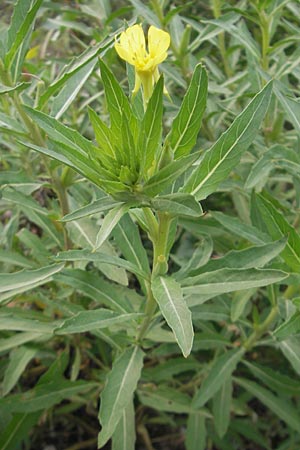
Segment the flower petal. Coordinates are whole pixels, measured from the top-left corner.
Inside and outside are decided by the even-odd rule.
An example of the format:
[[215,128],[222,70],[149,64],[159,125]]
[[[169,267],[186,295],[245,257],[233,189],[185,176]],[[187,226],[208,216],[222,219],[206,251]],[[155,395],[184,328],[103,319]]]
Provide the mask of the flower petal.
[[116,42],[115,43],[115,49],[119,56],[124,60],[133,65],[134,63],[134,61],[131,53],[129,52],[128,52],[127,48],[121,45],[120,43]]
[[145,38],[143,30],[141,25],[136,24],[136,25],[129,27],[126,31],[121,34],[120,41],[121,45],[127,48],[128,51],[136,52],[140,52],[142,49],[145,53],[146,46],[145,45]]
[[[158,64],[164,60],[167,56],[167,51],[170,45],[170,34],[153,26],[150,26],[148,33],[148,45],[150,56],[155,59],[155,64]],[[160,62],[156,62],[157,60]]]

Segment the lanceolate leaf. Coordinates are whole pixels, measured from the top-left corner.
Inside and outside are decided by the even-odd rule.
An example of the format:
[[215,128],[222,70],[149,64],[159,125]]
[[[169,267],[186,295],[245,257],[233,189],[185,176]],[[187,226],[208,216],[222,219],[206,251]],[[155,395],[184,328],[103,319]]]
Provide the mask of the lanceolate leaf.
[[135,428],[135,413],[134,404],[132,400],[128,405],[123,411],[122,416],[113,434],[112,439],[112,450],[135,450],[136,433]]
[[[27,34],[30,30],[35,19],[37,13],[41,5],[43,0],[36,0],[34,3],[30,1],[26,0],[19,0],[15,6],[11,24],[8,33],[8,46],[6,55],[5,59],[5,63],[6,67],[10,66],[19,47],[25,39]],[[24,14],[25,10],[27,12]]]
[[176,159],[189,154],[194,147],[201,124],[202,116],[206,107],[207,85],[208,84],[206,71],[202,65],[198,64],[195,69],[188,89],[183,100],[181,107],[176,117],[173,122],[171,130],[166,139],[174,152]]
[[37,285],[36,283],[42,284],[48,282],[54,274],[60,271],[64,266],[64,264],[56,264],[34,270],[26,270],[13,273],[5,274],[0,274],[0,292],[6,292],[21,287],[28,286],[29,290],[31,285]]
[[79,333],[86,332],[97,329],[107,328],[113,325],[117,324],[131,320],[135,320],[140,314],[119,314],[106,309],[99,309],[95,310],[83,311],[79,312],[74,316],[65,320],[55,331],[55,333],[60,335],[64,334],[75,333]]
[[117,206],[121,206],[122,202],[117,202],[110,197],[104,197],[93,202],[86,206],[80,208],[68,214],[61,219],[61,221],[66,222],[74,220],[78,220],[78,219],[105,211],[109,210]]
[[225,180],[231,171],[238,163],[242,154],[249,146],[256,136],[262,120],[268,107],[272,89],[272,84],[270,81],[259,94],[258,93],[246,108],[235,120],[231,126],[204,155],[200,163],[191,175],[184,187],[184,191],[192,194],[199,200],[206,198],[209,194],[213,193],[221,182]]
[[108,237],[123,215],[129,210],[130,206],[131,205],[123,204],[119,205],[121,206],[117,206],[112,209],[105,217],[102,223],[102,225],[97,236],[95,247],[94,251],[101,247],[101,246]]
[[106,384],[100,396],[100,407],[99,418],[102,428],[98,438],[98,448],[103,447],[113,434],[124,412],[129,405],[131,401],[139,379],[143,365],[144,352],[138,347],[134,346],[126,349],[114,363],[111,372],[108,374]]
[[163,88],[164,82],[162,76],[157,83],[149,102],[141,124],[138,141],[137,148],[140,155],[141,165],[141,172],[147,175],[147,171],[151,168],[152,165],[156,163],[158,154],[158,149],[161,150],[162,115],[163,113]]
[[199,391],[197,391],[194,397],[192,405],[195,408],[199,408],[203,406],[222,386],[231,375],[244,354],[245,350],[241,348],[231,350],[217,358],[214,362],[206,379],[202,383]]
[[190,277],[181,282],[184,286],[183,290],[185,294],[218,294],[268,285],[285,279],[288,275],[287,273],[281,271],[269,269],[225,269],[227,268],[214,271],[203,273],[194,277]]
[[157,211],[167,212],[172,215],[177,216],[200,217],[203,213],[200,203],[196,201],[194,197],[189,194],[175,193],[154,198],[151,202],[152,207]]
[[191,314],[183,298],[180,284],[171,278],[159,276],[152,281],[152,291],[155,298],[159,305],[161,311],[168,324],[172,329],[176,339],[181,349],[184,356],[187,357],[191,351],[194,333],[193,330]]
[[194,153],[178,160],[172,162],[166,166],[149,179],[145,184],[143,188],[142,192],[146,195],[153,197],[168,187],[194,163],[198,159],[199,155],[198,153]]
[[99,61],[101,73],[101,77],[104,85],[105,92],[109,113],[110,113],[111,127],[112,132],[114,133],[115,139],[121,140],[122,136],[122,125],[124,118],[131,125],[131,129],[133,134],[137,124],[137,120],[132,112],[130,104],[123,90],[117,81],[115,77],[102,60],[100,59]]
[[63,379],[54,379],[49,382],[40,385],[24,393],[12,395],[2,400],[1,408],[5,408],[6,412],[23,412],[27,413],[47,409],[54,405],[59,403],[63,400],[87,391],[98,386],[93,382],[79,381],[73,382]]
[[[126,259],[134,264],[147,274],[150,274],[150,270],[148,258],[147,253],[142,243],[138,227],[131,219],[129,214],[127,214],[121,218],[121,219],[114,229],[113,232],[113,236],[116,242],[122,253]],[[145,290],[145,286],[143,278],[139,278],[139,280],[144,290]]]
[[35,355],[38,350],[33,348],[22,346],[13,351],[10,355],[10,361],[5,372],[4,380],[3,378],[2,395],[4,396],[10,392],[16,384],[18,380],[24,371],[27,365]]
[[115,256],[111,256],[103,253],[97,252],[92,253],[87,250],[69,250],[71,251],[61,252],[57,255],[57,260],[64,261],[94,261],[117,266],[125,269],[142,277],[147,279],[148,275],[137,267],[137,266],[126,260]]
[[260,217],[269,233],[273,239],[278,239],[284,236],[287,237],[287,244],[281,254],[282,257],[285,261],[295,272],[299,272],[300,268],[300,236],[284,217],[271,202],[260,194],[253,197],[252,208],[258,210]]
[[300,420],[300,416],[294,406],[286,398],[283,400],[273,394],[268,390],[255,383],[252,381],[243,378],[239,378],[234,380],[241,386],[257,398],[268,408],[273,411],[276,415],[290,426],[290,427],[298,432]]
[[221,258],[211,259],[208,263],[196,270],[190,272],[191,277],[201,273],[208,272],[225,268],[245,269],[254,268],[259,268],[264,266],[274,258],[279,255],[286,245],[286,239],[284,238],[277,241],[259,246],[255,246],[242,250],[232,250]]
[[213,405],[214,425],[219,436],[221,439],[225,435],[228,429],[230,422],[230,417],[232,397],[232,382],[231,377],[228,377],[222,386],[216,393],[213,398]]

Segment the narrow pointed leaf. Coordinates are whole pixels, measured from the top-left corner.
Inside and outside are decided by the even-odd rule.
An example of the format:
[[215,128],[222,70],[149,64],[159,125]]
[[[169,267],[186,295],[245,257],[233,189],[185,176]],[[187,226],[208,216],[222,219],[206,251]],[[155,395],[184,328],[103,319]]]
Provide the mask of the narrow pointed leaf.
[[55,329],[55,333],[60,335],[86,332],[90,331],[109,327],[113,325],[128,321],[137,319],[141,315],[137,314],[122,314],[116,313],[106,309],[96,309],[98,310],[80,311],[74,316],[65,320],[59,327]]
[[200,389],[196,393],[193,400],[193,407],[198,408],[202,407],[222,386],[231,376],[237,365],[243,356],[245,351],[246,350],[239,348],[241,349],[234,349],[227,352],[215,359],[213,364],[208,375],[202,383]]
[[196,217],[194,218],[200,217],[203,213],[200,203],[196,201],[194,197],[189,194],[178,193],[155,197],[151,202],[152,207],[157,211],[167,212],[172,215],[177,216]]
[[109,236],[114,228],[125,213],[130,209],[130,205],[126,204],[121,204],[120,206],[116,206],[111,210],[109,212],[105,217],[102,223],[102,225],[97,236],[96,241],[95,247],[94,251],[95,251],[101,247],[101,246],[104,242]]
[[136,433],[135,428],[135,415],[134,404],[132,400],[128,405],[123,411],[122,416],[113,434],[112,439],[112,450],[135,450]]
[[163,88],[164,82],[162,76],[157,83],[149,102],[141,124],[140,129],[137,148],[140,154],[141,166],[141,171],[146,175],[148,170],[157,161],[157,151],[161,149],[162,118],[163,110]]
[[36,283],[42,284],[48,282],[54,274],[60,271],[64,266],[64,264],[56,264],[38,269],[32,270],[25,270],[13,273],[5,274],[0,274],[0,292],[6,292],[17,288],[27,286],[30,290],[30,286],[34,284],[36,287]]
[[192,347],[194,334],[193,330],[191,313],[183,298],[180,284],[171,278],[167,278],[162,276],[157,276],[152,283],[152,291],[155,298],[165,319],[172,330],[184,356],[187,357],[190,353]]
[[114,363],[111,372],[108,374],[106,384],[100,396],[100,407],[99,418],[102,428],[98,438],[98,448],[102,448],[112,436],[122,416],[124,411],[130,403],[138,382],[142,370],[144,353],[139,347],[132,347],[125,350]]
[[146,279],[147,279],[148,275],[137,267],[137,266],[126,260],[115,256],[111,256],[103,253],[97,252],[92,253],[88,250],[69,250],[71,251],[62,252],[58,253],[56,259],[59,261],[90,261],[99,262],[120,267],[121,267]]
[[145,184],[142,191],[144,194],[149,196],[154,197],[168,187],[194,163],[198,159],[199,155],[198,153],[194,153],[178,160],[172,162],[166,166],[149,179]]
[[10,66],[18,50],[18,49],[25,39],[30,30],[35,19],[37,13],[41,5],[43,0],[36,0],[34,3],[27,0],[19,0],[15,6],[11,24],[8,33],[8,46],[5,58],[5,63],[6,67]]
[[286,278],[288,274],[281,271],[269,269],[225,269],[227,268],[214,271],[203,273],[194,277],[190,277],[181,282],[184,286],[183,290],[185,294],[219,294],[256,287],[265,286],[278,282]]
[[231,171],[238,163],[243,152],[245,152],[255,137],[268,107],[272,91],[272,84],[270,81],[260,93],[258,93],[246,108],[235,120],[231,126],[205,154],[199,165],[191,175],[184,187],[184,191],[192,194],[199,200],[204,199],[210,194],[215,191],[220,183],[225,180]]
[[258,210],[260,217],[269,233],[272,239],[279,239],[284,236],[287,237],[287,243],[284,249],[281,253],[282,257],[295,273],[300,271],[300,236],[285,218],[283,214],[271,203],[272,202],[258,193],[253,199],[253,203],[252,207]]
[[114,200],[110,197],[104,197],[93,202],[86,206],[80,208],[64,216],[61,220],[62,222],[66,222],[75,220],[95,214],[106,211],[118,206],[122,206],[122,202],[118,202]]
[[188,89],[185,95],[179,111],[172,124],[172,127],[170,132],[166,139],[173,151],[176,159],[188,155],[196,143],[197,137],[201,124],[202,116],[205,110],[207,94],[207,87],[208,83],[206,69],[200,64],[198,64],[195,69]]
[[300,416],[298,412],[291,402],[286,399],[282,399],[276,396],[268,390],[259,385],[252,381],[243,378],[239,378],[234,380],[241,386],[249,392],[255,397],[259,399],[264,405],[272,411],[282,420],[293,429],[297,431],[299,430]]

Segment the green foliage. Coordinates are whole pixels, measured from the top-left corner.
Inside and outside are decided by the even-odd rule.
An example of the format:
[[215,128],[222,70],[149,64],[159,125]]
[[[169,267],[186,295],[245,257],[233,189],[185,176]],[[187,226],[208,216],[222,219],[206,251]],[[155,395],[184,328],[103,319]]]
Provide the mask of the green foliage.
[[[300,449],[300,386],[300,276],[300,159],[299,155],[300,107],[299,39],[300,7],[297,1],[260,0],[195,2],[141,1],[110,2],[106,0],[68,2],[21,0],[1,3],[0,38],[0,449],[13,450],[44,448],[110,448],[117,450],[185,448],[189,450]],[[151,74],[152,92],[149,98],[136,91],[137,81],[148,75],[119,59],[113,45],[125,28],[140,23],[166,30],[172,39],[167,58]]]

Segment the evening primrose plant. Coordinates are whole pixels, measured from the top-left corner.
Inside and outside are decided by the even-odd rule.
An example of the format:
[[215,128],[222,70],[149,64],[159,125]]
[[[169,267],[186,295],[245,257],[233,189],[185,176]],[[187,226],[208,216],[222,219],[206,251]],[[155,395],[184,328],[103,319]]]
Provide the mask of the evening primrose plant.
[[[168,132],[164,136],[163,117],[164,79],[158,73],[158,65],[166,59],[170,41],[168,33],[153,26],[149,27],[147,48],[142,25],[130,26],[115,39],[114,47],[120,57],[135,68],[135,82],[132,97],[128,98],[112,72],[101,58],[99,62],[110,123],[105,122],[94,110],[89,109],[89,117],[94,130],[96,144],[53,118],[35,109],[26,108],[26,114],[48,135],[49,144],[48,149],[26,143],[26,145],[67,165],[101,188],[106,196],[65,216],[62,221],[67,222],[107,211],[91,250],[69,250],[58,255],[59,261],[75,261],[79,259],[108,262],[128,269],[136,275],[145,299],[131,317],[127,330],[128,336],[122,349],[116,353],[116,358],[101,396],[99,417],[102,429],[99,435],[98,448],[103,447],[110,438],[117,439],[119,427],[125,427],[124,414],[132,414],[133,395],[141,374],[145,353],[154,332],[160,334],[162,317],[171,330],[184,358],[190,354],[194,336],[192,315],[188,305],[201,304],[203,295],[207,298],[223,292],[268,285],[287,277],[283,271],[265,269],[229,270],[214,278],[212,272],[207,276],[198,268],[197,257],[185,275],[168,274],[169,255],[176,235],[178,218],[199,220],[203,213],[199,202],[215,191],[226,178],[254,139],[267,110],[273,86],[269,82],[250,102],[225,133],[205,153],[198,150],[196,144],[206,103],[208,79],[206,70],[201,63],[195,66],[187,91]],[[64,322],[56,332],[61,334],[92,330],[107,311],[86,311],[84,319],[80,314]],[[121,251],[127,260],[108,260],[101,252],[102,246],[114,231],[123,233],[124,242],[117,238]],[[130,233],[137,233],[136,223],[146,233],[153,246],[153,260],[149,266],[140,238],[131,242]],[[221,387],[221,377],[211,391],[201,388],[193,403],[197,409]],[[244,347],[223,354],[232,371],[245,351]],[[143,108],[138,105],[138,93],[142,88]],[[199,300],[194,298],[201,292]],[[278,251],[283,248],[280,242]]]
[[[299,7],[292,2],[267,1],[245,2],[222,14],[222,1],[210,1],[211,9],[193,4],[191,17],[184,17],[182,5],[167,11],[168,2],[132,2],[137,14],[124,28],[123,11],[109,11],[111,2],[76,2],[76,7],[38,0],[24,0],[17,2],[0,51],[0,117],[2,164],[6,173],[2,173],[0,241],[5,242],[0,261],[6,272],[0,275],[1,378],[0,421],[0,449],[13,450],[39,448],[52,444],[39,434],[48,417],[64,435],[78,436],[68,449],[106,447],[111,439],[113,450],[176,448],[182,445],[188,450],[271,449],[274,435],[285,442],[279,449],[299,448],[299,384],[292,372],[300,373],[299,339],[299,272],[300,268],[299,205],[299,104],[290,95],[299,74],[293,59],[300,58],[293,46],[285,65],[281,43],[273,44],[282,29],[295,32],[295,37],[283,40],[283,48],[299,41],[294,25]],[[41,6],[55,18],[31,34]],[[79,54],[64,67],[66,55],[59,59],[63,46]],[[291,17],[280,21],[279,13],[286,3],[293,4]],[[43,43],[31,61],[33,41],[39,36]],[[253,36],[247,28],[248,21],[255,24]],[[283,132],[284,117],[293,117]],[[279,100],[284,108],[275,120]],[[32,443],[27,441],[31,429],[35,429]],[[280,70],[283,78],[271,80]],[[209,12],[213,18],[202,19]],[[62,445],[58,438],[53,445]]]

